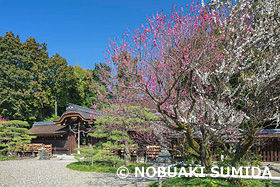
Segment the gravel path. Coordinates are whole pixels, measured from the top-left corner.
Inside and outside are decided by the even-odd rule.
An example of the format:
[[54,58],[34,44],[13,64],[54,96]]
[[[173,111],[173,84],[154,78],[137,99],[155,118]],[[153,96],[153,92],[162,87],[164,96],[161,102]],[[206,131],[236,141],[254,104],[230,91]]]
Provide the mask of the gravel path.
[[89,172],[81,172],[68,169],[66,165],[74,161],[68,160],[45,160],[25,159],[27,160],[1,161],[0,164],[0,186],[19,187],[32,186],[41,187],[45,186],[52,187],[60,187],[65,186],[69,187],[80,186],[100,186],[104,187],[115,186],[115,187],[122,186],[144,186],[150,182],[150,179],[134,178],[136,177],[130,176],[125,179],[119,179],[116,174],[101,173]]

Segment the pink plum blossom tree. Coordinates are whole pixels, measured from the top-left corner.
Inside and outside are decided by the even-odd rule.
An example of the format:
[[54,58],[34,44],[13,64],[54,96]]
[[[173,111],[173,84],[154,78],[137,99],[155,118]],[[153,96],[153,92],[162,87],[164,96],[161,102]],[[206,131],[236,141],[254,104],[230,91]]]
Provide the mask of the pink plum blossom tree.
[[218,143],[231,158],[234,165],[243,157],[253,144],[254,138],[259,129],[270,123],[278,120],[280,66],[279,65],[279,3],[275,5],[276,1],[267,1],[256,4],[252,1],[243,0],[238,2],[225,1],[225,3],[213,2],[206,6],[192,3],[190,7],[178,9],[174,7],[170,14],[159,13],[152,17],[147,19],[148,23],[143,25],[134,32],[125,34],[119,42],[116,38],[109,43],[107,63],[111,65],[112,71],[108,82],[109,88],[120,102],[123,98],[132,100],[142,98],[154,106],[166,126],[177,131],[183,132],[188,144],[200,157],[202,165],[208,167],[212,166],[210,147],[212,142]]

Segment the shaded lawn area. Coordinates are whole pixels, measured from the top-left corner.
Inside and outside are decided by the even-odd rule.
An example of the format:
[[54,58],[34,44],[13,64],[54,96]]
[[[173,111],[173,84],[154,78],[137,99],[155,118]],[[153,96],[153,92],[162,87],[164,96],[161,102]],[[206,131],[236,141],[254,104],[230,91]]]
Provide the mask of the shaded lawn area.
[[[235,185],[231,185],[228,179],[224,179],[204,178],[195,178],[175,177],[170,179],[169,179],[162,183],[162,187],[182,187],[186,186],[193,187],[193,186],[198,187],[237,187],[241,186],[254,187],[280,187],[280,183],[273,183],[269,181],[259,180],[244,180],[240,181],[240,179],[236,179],[239,180],[239,184]],[[158,187],[158,182],[153,182],[148,185],[150,187]]]
[[14,160],[19,159],[15,157],[2,156],[0,154],[0,161]]
[[[94,163],[92,166],[90,162],[74,162],[67,165],[67,168],[74,170],[80,171],[95,172],[114,173],[116,173],[118,168],[121,166],[123,166],[123,163],[119,163],[114,167],[113,168],[113,164],[109,162],[94,162]],[[130,163],[129,165],[125,166],[129,171],[130,173],[134,173],[135,171],[135,167],[147,167],[151,166],[149,164],[137,163]]]

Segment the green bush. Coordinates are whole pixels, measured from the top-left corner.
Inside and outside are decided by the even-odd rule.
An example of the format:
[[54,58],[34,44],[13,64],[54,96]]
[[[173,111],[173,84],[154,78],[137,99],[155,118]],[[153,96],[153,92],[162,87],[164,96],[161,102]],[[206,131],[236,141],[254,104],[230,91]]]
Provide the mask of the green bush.
[[[113,155],[113,150],[119,145],[114,142],[108,141],[104,143],[100,142],[96,144],[92,147],[93,146],[89,146],[81,148],[77,148],[74,150],[78,150],[81,151],[80,154],[74,154],[75,158],[76,159],[80,162],[83,161],[87,162],[91,162],[91,166],[92,164],[93,166],[94,162],[104,162],[113,163],[114,167],[115,165],[115,168],[118,163],[122,163],[122,161],[118,155],[114,154]],[[109,149],[104,149],[104,147],[108,148]]]
[[250,160],[250,164],[251,166],[255,166],[259,167],[262,166],[261,162],[260,161],[262,157],[262,155],[253,155]]

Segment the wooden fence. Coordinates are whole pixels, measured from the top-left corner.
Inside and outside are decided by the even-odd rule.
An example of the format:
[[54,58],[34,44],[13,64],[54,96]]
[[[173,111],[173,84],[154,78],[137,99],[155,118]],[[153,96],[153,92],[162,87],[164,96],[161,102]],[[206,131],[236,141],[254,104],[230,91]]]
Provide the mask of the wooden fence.
[[259,150],[254,151],[255,153],[255,154],[263,156],[261,158],[262,163],[263,162],[280,162],[280,144],[276,144],[272,143],[272,144],[265,146],[261,149]]

